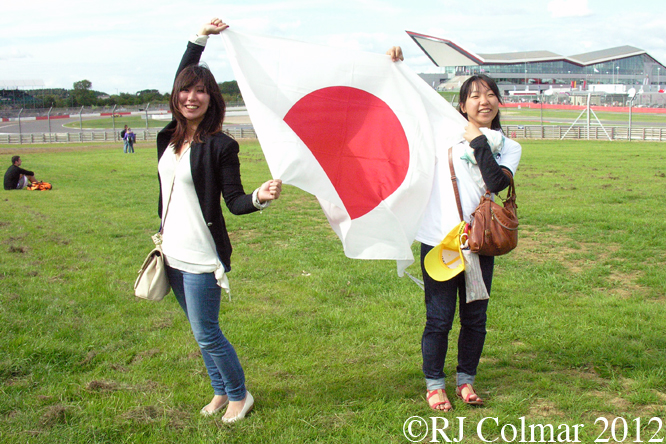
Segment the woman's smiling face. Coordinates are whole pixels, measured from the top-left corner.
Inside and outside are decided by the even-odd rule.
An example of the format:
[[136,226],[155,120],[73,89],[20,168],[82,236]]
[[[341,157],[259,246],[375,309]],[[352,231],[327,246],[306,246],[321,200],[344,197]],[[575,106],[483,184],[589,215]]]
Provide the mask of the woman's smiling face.
[[499,99],[495,93],[488,86],[485,82],[478,80],[472,86],[472,90],[465,102],[460,104],[461,111],[467,114],[468,121],[478,127],[482,127],[491,128],[492,121],[497,115],[499,111]]
[[186,119],[190,122],[198,124],[203,120],[210,102],[210,96],[206,91],[203,82],[201,81],[192,86],[183,88],[178,94],[178,102],[179,110]]

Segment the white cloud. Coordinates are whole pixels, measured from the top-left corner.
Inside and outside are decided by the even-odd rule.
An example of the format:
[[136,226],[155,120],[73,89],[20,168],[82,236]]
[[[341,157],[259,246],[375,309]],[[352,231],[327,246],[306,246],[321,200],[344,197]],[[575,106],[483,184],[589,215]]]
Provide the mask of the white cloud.
[[[47,0],[30,0],[26,2],[12,1],[3,6],[0,23],[0,79],[43,79],[49,86],[71,88],[73,82],[83,79],[91,80],[94,89],[109,93],[135,91],[148,88],[165,92],[171,89],[174,74],[188,38],[206,20],[215,16],[221,17],[237,31],[274,36],[383,54],[392,45],[402,45],[407,65],[419,73],[437,69],[407,35],[405,30],[451,39],[473,52],[486,53],[543,50],[569,55],[624,45],[632,45],[645,50],[662,63],[666,63],[666,18],[660,18],[663,0],[634,0],[629,9],[618,0],[555,0],[544,2],[529,0],[505,0],[501,3],[484,0],[463,3],[450,0],[405,2],[401,0],[246,0],[225,5],[216,0],[199,0],[195,6],[183,0],[167,2],[156,0],[117,0],[113,3],[69,0],[66,5]],[[202,59],[210,66],[218,81],[232,80],[233,76],[221,39],[211,38]]]
[[552,18],[581,17],[590,15],[592,12],[588,7],[588,0],[552,0],[547,4],[547,9],[550,13]]

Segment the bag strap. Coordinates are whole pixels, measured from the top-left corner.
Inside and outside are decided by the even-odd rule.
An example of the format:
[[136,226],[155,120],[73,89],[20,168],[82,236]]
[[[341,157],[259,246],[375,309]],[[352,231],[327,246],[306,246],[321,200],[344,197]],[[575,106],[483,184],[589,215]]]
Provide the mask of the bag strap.
[[501,201],[505,201],[507,200],[513,196],[515,200],[516,195],[514,182],[513,175],[509,175],[507,174],[510,178],[510,184],[507,189],[507,194],[506,199],[502,199],[498,194],[498,197],[503,200]]
[[175,181],[175,172],[174,170],[174,175],[172,179],[171,188],[169,195],[169,199],[168,199],[164,213],[164,217],[162,222],[160,228],[159,234],[162,235],[163,234],[164,224],[166,222],[166,218],[168,213],[169,206],[172,194]]
[[513,175],[511,175],[509,188],[507,196],[507,200],[510,196],[513,196],[515,198],[516,195],[514,182]]
[[454,170],[452,158],[452,147],[450,147],[448,151],[448,158],[452,182],[460,220],[463,221],[463,215],[458,187],[457,184],[457,178]]
[[181,154],[177,161],[174,169],[174,173],[172,177],[171,186],[169,196],[164,213],[164,216],[160,226],[160,232],[159,230],[160,237],[163,233],[164,225],[165,224],[168,213],[169,206],[175,182],[175,178],[180,161],[189,149],[189,146],[186,151]]

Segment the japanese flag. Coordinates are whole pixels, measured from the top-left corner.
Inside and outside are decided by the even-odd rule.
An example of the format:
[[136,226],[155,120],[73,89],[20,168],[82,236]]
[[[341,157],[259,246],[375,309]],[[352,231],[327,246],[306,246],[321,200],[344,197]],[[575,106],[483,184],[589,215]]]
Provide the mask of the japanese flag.
[[272,175],[317,197],[333,229],[342,241],[345,254],[351,258],[397,260],[399,276],[414,260],[411,247],[431,193],[437,149],[444,150],[461,139],[466,120],[435,91],[401,62],[393,63],[388,55],[359,52],[225,30],[222,35],[238,83]]

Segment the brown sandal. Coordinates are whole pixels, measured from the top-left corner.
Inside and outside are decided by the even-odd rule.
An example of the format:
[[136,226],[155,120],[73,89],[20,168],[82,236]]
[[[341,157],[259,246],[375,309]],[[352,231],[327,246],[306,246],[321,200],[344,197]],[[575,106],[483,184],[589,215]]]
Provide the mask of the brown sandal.
[[[456,396],[462,400],[465,403],[469,405],[483,405],[483,401],[476,393],[473,388],[471,384],[466,383],[461,385],[456,388]],[[462,391],[467,388],[468,392],[466,396],[462,396]],[[477,399],[471,399],[473,395]]]
[[[429,405],[431,409],[443,412],[448,412],[452,410],[452,406],[448,398],[444,389],[435,389],[437,390],[427,391],[427,398]],[[430,399],[434,396],[438,396],[437,401],[431,404]],[[440,406],[444,406],[443,408],[439,408]]]

